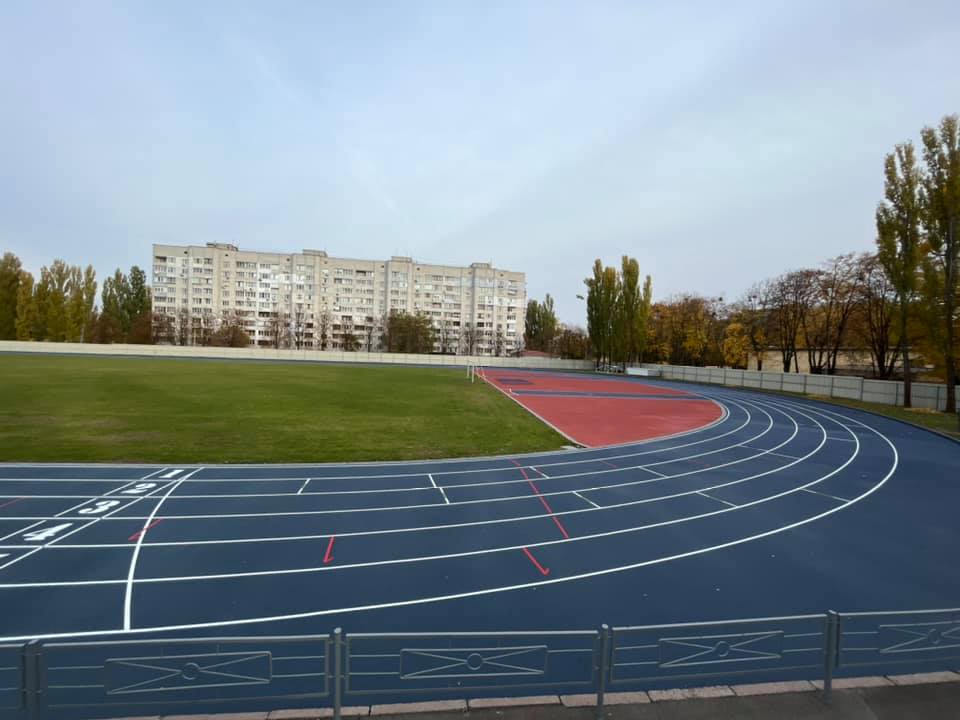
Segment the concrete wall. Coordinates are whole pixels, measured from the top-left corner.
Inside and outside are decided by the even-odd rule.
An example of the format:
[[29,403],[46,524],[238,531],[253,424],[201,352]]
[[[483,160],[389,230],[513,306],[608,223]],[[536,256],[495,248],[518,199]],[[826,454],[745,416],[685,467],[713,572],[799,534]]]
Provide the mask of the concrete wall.
[[280,350],[260,348],[233,348],[151,345],[56,343],[9,341],[0,341],[0,352],[43,353],[113,356],[139,356],[173,358],[197,358],[275,360],[314,362],[406,364],[449,366],[465,366],[469,364],[493,367],[533,368],[563,370],[593,370],[593,361],[544,358],[435,355],[325,351],[309,350]]
[[[774,390],[857,400],[882,404],[903,406],[903,382],[865,379],[860,377],[817,375],[717,368],[704,368],[680,366],[646,364],[642,367],[659,368],[662,378],[748,388]],[[942,384],[913,382],[912,386],[913,406],[917,408],[944,410],[946,406],[947,388]],[[960,387],[956,395],[960,406]]]

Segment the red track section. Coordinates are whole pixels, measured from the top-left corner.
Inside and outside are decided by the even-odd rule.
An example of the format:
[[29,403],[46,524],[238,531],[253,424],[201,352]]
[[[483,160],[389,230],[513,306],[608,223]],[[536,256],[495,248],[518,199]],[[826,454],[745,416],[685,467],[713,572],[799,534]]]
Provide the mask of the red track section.
[[712,423],[721,416],[722,410],[717,404],[682,391],[633,381],[591,376],[582,378],[538,372],[497,369],[485,369],[482,374],[487,381],[577,443],[590,447],[624,443],[670,435],[695,429]]

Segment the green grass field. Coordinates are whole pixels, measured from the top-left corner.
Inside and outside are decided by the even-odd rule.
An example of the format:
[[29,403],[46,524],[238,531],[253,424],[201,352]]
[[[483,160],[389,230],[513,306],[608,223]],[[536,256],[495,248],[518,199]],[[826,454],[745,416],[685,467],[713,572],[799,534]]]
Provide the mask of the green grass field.
[[817,399],[849,407],[863,409],[905,421],[943,433],[956,439],[960,440],[960,432],[958,432],[958,419],[956,415],[931,410],[917,409],[910,409],[844,399],[818,398]]
[[526,452],[559,448],[566,440],[488,385],[467,381],[465,371],[386,366],[378,367],[159,359],[0,355],[0,461],[83,462],[220,463],[314,462],[419,459]]

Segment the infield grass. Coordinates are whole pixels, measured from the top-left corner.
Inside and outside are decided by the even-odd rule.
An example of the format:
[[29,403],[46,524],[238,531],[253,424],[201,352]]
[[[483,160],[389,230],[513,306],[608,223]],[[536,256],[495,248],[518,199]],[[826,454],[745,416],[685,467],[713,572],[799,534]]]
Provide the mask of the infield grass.
[[557,449],[568,441],[497,391],[481,382],[470,384],[464,370],[389,366],[364,366],[164,359],[108,358],[0,354],[0,461],[69,462],[135,462],[167,464],[315,462],[401,460],[505,454]]

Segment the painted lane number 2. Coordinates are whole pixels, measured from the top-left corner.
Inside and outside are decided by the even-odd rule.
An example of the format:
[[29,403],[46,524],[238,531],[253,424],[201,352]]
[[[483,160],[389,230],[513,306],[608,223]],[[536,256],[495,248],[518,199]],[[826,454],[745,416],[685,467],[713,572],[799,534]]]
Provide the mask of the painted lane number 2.
[[143,494],[156,487],[158,483],[144,482],[137,484],[133,487],[122,491],[121,494],[136,495]]

